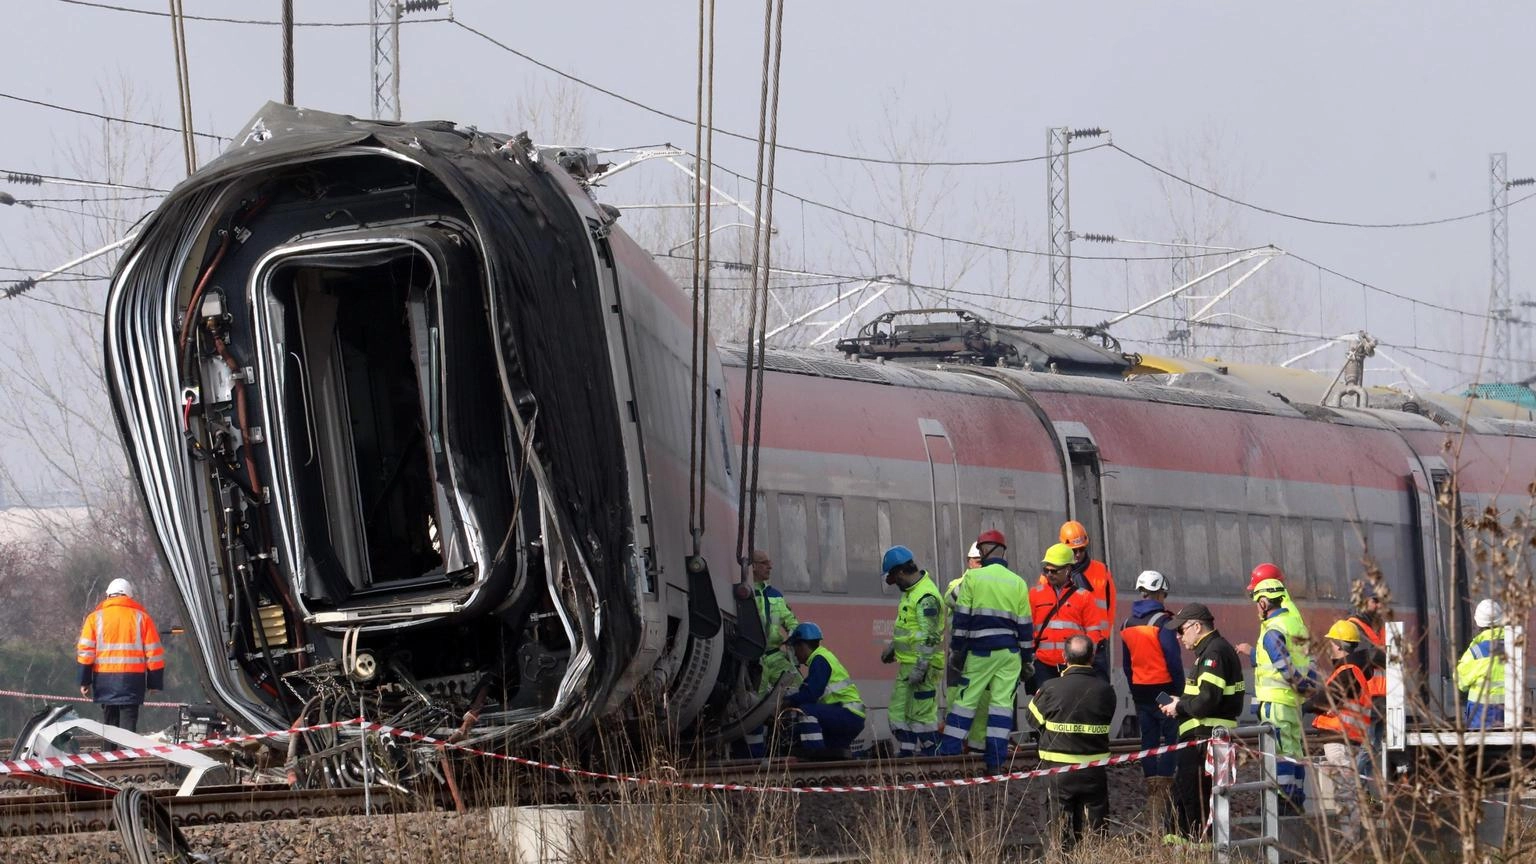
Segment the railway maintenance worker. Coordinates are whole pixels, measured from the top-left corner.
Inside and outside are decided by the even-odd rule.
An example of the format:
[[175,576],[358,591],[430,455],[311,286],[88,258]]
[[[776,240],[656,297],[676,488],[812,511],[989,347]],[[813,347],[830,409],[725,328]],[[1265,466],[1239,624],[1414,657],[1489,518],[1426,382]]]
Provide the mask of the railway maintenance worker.
[[822,630],[815,623],[803,622],[795,627],[787,641],[799,664],[807,668],[799,689],[784,698],[785,709],[800,712],[795,724],[795,743],[806,751],[847,751],[865,726],[865,710],[859,690],[835,655],[822,645]]
[[1388,618],[1387,604],[1391,594],[1383,581],[1360,579],[1353,582],[1351,593],[1354,609],[1347,620],[1355,625],[1361,636],[1360,648],[1369,652],[1369,664],[1361,668],[1367,676],[1367,686],[1373,702],[1372,720],[1368,746],[1361,748],[1357,756],[1359,774],[1363,777],[1374,777],[1374,764],[1384,738],[1386,684],[1385,665],[1385,625]]
[[1307,647],[1306,634],[1298,616],[1284,605],[1281,598],[1289,595],[1279,580],[1265,579],[1256,585],[1251,594],[1261,621],[1259,645],[1254,650],[1254,682],[1259,721],[1275,727],[1277,735],[1277,755],[1281,757],[1276,770],[1280,792],[1297,812],[1301,812],[1305,799],[1305,771],[1301,705],[1315,687],[1316,679]]
[[[1117,702],[1113,686],[1099,678],[1092,665],[1096,648],[1089,638],[1077,633],[1066,640],[1065,653],[1066,667],[1062,675],[1043,684],[1029,704],[1029,712],[1039,731],[1038,753],[1042,768],[1086,763],[1109,758],[1109,734]],[[1068,851],[1081,839],[1085,827],[1096,834],[1104,829],[1109,806],[1107,767],[1097,766],[1050,776],[1047,797],[1053,838]]]
[[1068,636],[1080,634],[1087,636],[1096,646],[1095,669],[1107,679],[1107,626],[1090,590],[1084,588],[1072,578],[1073,553],[1069,545],[1057,543],[1048,548],[1043,559],[1038,583],[1029,590],[1030,615],[1035,624],[1036,643],[1033,688],[1037,689],[1046,681],[1059,676],[1065,665],[1065,644]]
[[[1281,592],[1279,599],[1286,611],[1287,615],[1294,619],[1294,623],[1303,635],[1303,643],[1309,638],[1309,632],[1296,604],[1285,585],[1286,579],[1284,572],[1278,565],[1266,562],[1255,566],[1251,572],[1247,590],[1250,596],[1261,582],[1273,580],[1279,583]],[[1252,646],[1245,643],[1237,646],[1239,653],[1245,656],[1251,656]]]
[[1482,599],[1474,610],[1474,623],[1480,629],[1459,660],[1456,671],[1458,689],[1466,694],[1464,717],[1468,729],[1489,729],[1502,728],[1504,724],[1506,650],[1503,627],[1504,613],[1500,604],[1492,599]]
[[[1215,629],[1214,616],[1204,604],[1188,603],[1164,626],[1176,633],[1182,646],[1195,653],[1194,667],[1186,674],[1182,696],[1173,696],[1163,704],[1162,713],[1177,720],[1180,742],[1207,740],[1215,728],[1234,728],[1245,707],[1246,689],[1241,661],[1232,645]],[[1176,810],[1176,832],[1164,837],[1165,843],[1180,843],[1196,839],[1204,829],[1211,787],[1210,780],[1204,769],[1205,755],[1201,746],[1192,746],[1177,752],[1174,798]]]
[[[946,612],[948,619],[947,629],[949,634],[953,634],[953,623],[954,609],[959,590],[964,581],[965,571],[948,584],[944,596]],[[979,754],[984,752],[985,736],[986,728],[979,724],[973,724],[966,739],[966,750]],[[982,566],[981,552],[974,542],[967,552],[966,571],[972,570]],[[951,705],[955,704],[960,687],[956,684],[947,684],[945,694],[945,711]],[[982,703],[977,707],[978,713],[985,712],[990,704],[983,695]],[[953,640],[947,640],[949,644],[946,659],[953,654]],[[950,665],[946,661],[946,669]]]
[[984,566],[968,571],[956,596],[947,673],[951,683],[959,688],[948,710],[939,755],[961,755],[976,719],[984,716],[985,730],[984,754],[987,767],[995,771],[1007,763],[1008,738],[1013,726],[1017,687],[1032,661],[1032,628],[1027,584],[1005,564],[1006,540],[1000,531],[986,530],[975,541]]
[[164,686],[164,648],[152,616],[132,597],[133,589],[128,579],[116,578],[109,582],[104,600],[84,618],[77,646],[77,660],[80,667],[80,692],[102,706],[104,724],[136,732],[139,712],[148,690],[161,690]]
[[889,725],[901,756],[933,755],[938,745],[938,691],[942,670],[936,659],[943,639],[944,605],[938,590],[928,573],[919,569],[909,548],[897,545],[887,550],[882,560],[885,582],[901,589],[902,593],[893,630],[893,637],[882,655],[882,663],[899,663],[888,709]]
[[[786,690],[799,686],[800,678],[796,665],[785,645],[786,638],[799,623],[781,591],[769,584],[774,563],[764,550],[752,550],[750,567],[753,579],[752,598],[759,615],[765,642],[765,649],[761,659],[761,675],[758,685],[759,698],[767,695],[782,676],[788,673],[790,677],[786,684]],[[766,755],[766,727],[759,726],[744,737],[749,756],[757,759]]]
[[1348,743],[1335,741],[1324,743],[1325,773],[1331,781],[1340,830],[1347,841],[1354,841],[1359,834],[1357,764],[1351,748],[1368,749],[1373,709],[1368,680],[1372,649],[1352,619],[1337,620],[1326,634],[1326,645],[1334,669],[1323,686],[1308,699],[1305,708],[1319,713],[1313,722],[1314,728],[1335,732],[1344,736]]
[[[1141,594],[1120,631],[1123,667],[1138,720],[1142,750],[1174,744],[1178,741],[1177,722],[1162,713],[1158,698],[1160,694],[1174,695],[1184,692],[1184,676],[1178,639],[1174,632],[1162,626],[1174,616],[1164,606],[1169,589],[1168,579],[1158,571],[1146,570],[1137,577],[1136,588]],[[1167,833],[1176,753],[1141,759],[1147,794],[1147,816],[1156,837]]]
[[[1096,608],[1102,613],[1103,638],[1107,640],[1117,612],[1117,592],[1111,571],[1103,562],[1090,557],[1089,551],[1090,539],[1085,527],[1078,521],[1067,521],[1059,529],[1059,540],[1073,549],[1074,558],[1071,575],[1092,592]],[[1107,655],[1099,659],[1098,669],[1103,677],[1108,680],[1110,659]]]

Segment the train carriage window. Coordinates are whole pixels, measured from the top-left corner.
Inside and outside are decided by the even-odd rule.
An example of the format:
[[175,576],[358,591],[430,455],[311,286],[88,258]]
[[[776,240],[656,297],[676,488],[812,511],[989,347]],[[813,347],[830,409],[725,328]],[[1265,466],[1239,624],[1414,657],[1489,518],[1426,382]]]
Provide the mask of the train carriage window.
[[1406,544],[1396,526],[1380,523],[1371,525],[1370,542],[1366,551],[1372,562],[1379,570],[1388,585],[1403,584],[1402,575],[1398,573],[1399,561],[1398,551],[1400,542]]
[[1202,588],[1215,584],[1221,584],[1219,580],[1213,580],[1210,565],[1210,532],[1208,516],[1205,512],[1194,510],[1183,510],[1179,517],[1183,532],[1184,567],[1181,572],[1186,583]]
[[810,591],[808,520],[804,496],[779,494],[778,498],[779,534],[778,555],[775,560],[774,580],[782,590],[799,591]]
[[[892,527],[891,504],[886,501],[877,501],[876,506],[876,527],[878,539],[878,550],[874,557],[875,564],[873,569],[878,569],[879,558],[885,550],[894,544],[892,538]],[[884,583],[883,578],[880,583],[881,594],[894,594],[900,590],[895,587]]]
[[1342,596],[1347,598],[1350,583],[1364,574],[1364,565],[1363,561],[1367,544],[1368,522],[1344,522],[1342,528],[1344,555],[1335,571],[1335,578],[1329,581],[1334,587],[1332,596]]
[[1281,520],[1281,552],[1279,565],[1287,574],[1287,581],[1293,586],[1305,590],[1307,583],[1308,562],[1306,555],[1306,520],[1298,517],[1286,517]]
[[[932,548],[934,521],[931,503],[927,501],[898,501],[891,504],[892,522],[892,541],[890,545],[901,544],[911,549],[920,566],[930,566],[929,562],[938,561]],[[951,562],[938,562],[941,567],[947,563],[952,566]]]
[[1334,585],[1341,580],[1348,571],[1343,558],[1341,544],[1340,523],[1331,520],[1313,519],[1310,527],[1311,555],[1307,581],[1314,597],[1335,597]]
[[879,561],[885,547],[879,545],[877,502],[871,499],[849,498],[844,503],[845,536],[847,545],[847,569],[852,575],[851,593],[866,596],[880,593],[877,587],[884,582],[876,576]]
[[[1244,530],[1244,516],[1237,513],[1217,512],[1213,514],[1216,570],[1213,574],[1217,584],[1225,584],[1242,579],[1251,567],[1248,556],[1244,554],[1243,544]],[[1257,563],[1262,559],[1254,558],[1253,563]],[[1256,524],[1262,520],[1255,519]]]
[[1236,571],[1237,575],[1243,575],[1259,563],[1268,562],[1280,564],[1283,568],[1283,555],[1276,537],[1277,525],[1277,517],[1269,515],[1249,514],[1246,518],[1247,528],[1248,556],[1242,559]]
[[817,519],[820,566],[820,587],[823,592],[843,593],[847,591],[848,560],[845,540],[844,505],[840,498],[817,498]]
[[1139,508],[1123,504],[1113,504],[1110,509],[1109,531],[1111,556],[1108,562],[1112,571],[1118,575],[1116,584],[1134,584],[1135,575],[1145,569],[1156,569],[1143,565],[1145,556],[1141,539]]
[[1164,573],[1187,574],[1180,552],[1181,543],[1177,515],[1177,511],[1167,508],[1147,508],[1148,530],[1148,543],[1145,551],[1149,557],[1142,564],[1142,569],[1156,569]]
[[779,544],[777,540],[779,536],[775,529],[777,520],[776,515],[770,508],[768,493],[760,492],[755,496],[756,522],[753,534],[754,539],[753,547],[767,551],[769,555],[777,560]]

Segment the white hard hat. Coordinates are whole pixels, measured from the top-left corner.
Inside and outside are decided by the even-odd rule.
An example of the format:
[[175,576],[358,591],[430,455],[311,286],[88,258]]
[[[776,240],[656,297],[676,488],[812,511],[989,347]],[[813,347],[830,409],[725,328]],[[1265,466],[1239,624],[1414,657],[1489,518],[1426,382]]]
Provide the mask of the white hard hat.
[[972,558],[978,558],[982,557],[977,543],[972,543],[967,553],[967,557]]
[[132,596],[132,587],[130,583],[127,579],[118,577],[110,581],[106,590],[106,596]]
[[1477,606],[1474,613],[1474,622],[1479,627],[1490,627],[1501,623],[1504,616],[1503,609],[1497,601],[1490,599],[1483,599]]
[[1151,570],[1145,570],[1137,578],[1135,586],[1138,590],[1146,592],[1156,592],[1168,590],[1168,581],[1159,571]]

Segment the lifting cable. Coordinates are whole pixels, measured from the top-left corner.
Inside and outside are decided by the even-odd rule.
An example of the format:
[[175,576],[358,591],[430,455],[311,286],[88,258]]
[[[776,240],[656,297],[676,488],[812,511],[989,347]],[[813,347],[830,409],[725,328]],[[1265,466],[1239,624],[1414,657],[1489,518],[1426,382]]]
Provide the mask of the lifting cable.
[[695,158],[692,258],[692,342],[691,371],[689,522],[693,558],[698,559],[701,553],[701,541],[707,525],[707,491],[709,391],[708,349],[712,342],[710,322],[710,284],[709,267],[713,204],[712,172],[715,36],[715,0],[699,0],[699,35],[694,154],[703,154],[703,165]]
[[777,150],[777,123],[779,104],[779,73],[781,69],[783,0],[765,0],[764,41],[754,202],[755,225],[752,255],[752,284],[749,294],[750,315],[747,337],[746,384],[744,388],[740,488],[738,506],[738,554],[742,583],[747,582],[756,525],[762,404],[771,255],[774,170]]
[[183,0],[170,0],[170,18],[173,40],[173,54],[175,61],[180,104],[184,156],[188,175],[195,173],[197,158],[193,128],[193,116],[191,104],[190,73],[186,47],[185,22]]

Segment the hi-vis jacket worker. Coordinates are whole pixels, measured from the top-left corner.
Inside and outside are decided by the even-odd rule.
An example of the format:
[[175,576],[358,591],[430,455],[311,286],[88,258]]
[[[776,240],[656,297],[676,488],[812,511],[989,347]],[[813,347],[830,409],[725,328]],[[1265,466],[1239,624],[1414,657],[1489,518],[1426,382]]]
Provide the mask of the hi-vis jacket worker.
[[1045,681],[1057,677],[1065,667],[1065,643],[1070,636],[1080,634],[1087,636],[1096,647],[1093,664],[1100,677],[1107,678],[1108,661],[1107,654],[1108,623],[1090,591],[1073,579],[1070,569],[1073,564],[1073,551],[1065,544],[1055,544],[1047,550],[1042,561],[1039,582],[1029,590],[1030,613],[1037,638],[1033,687],[1037,688]]
[[832,652],[822,646],[823,631],[813,622],[802,622],[789,636],[786,643],[795,654],[796,662],[807,668],[800,688],[783,699],[786,708],[800,711],[794,729],[797,746],[811,752],[848,750],[864,728],[866,711],[859,691],[846,669]]
[[[1095,607],[1102,613],[1104,632],[1106,639],[1117,614],[1117,592],[1112,573],[1105,563],[1090,557],[1090,539],[1084,525],[1076,521],[1068,521],[1062,525],[1059,531],[1059,541],[1073,549],[1072,576],[1093,593]],[[1108,679],[1108,657],[1097,666],[1103,678]],[[1098,641],[1091,631],[1089,637]]]
[[1027,586],[1021,578],[1008,568],[1003,558],[1007,545],[1001,531],[990,530],[980,533],[976,541],[984,566],[967,572],[956,597],[948,669],[959,690],[949,708],[939,755],[960,755],[973,724],[981,719],[986,725],[985,758],[988,769],[1000,769],[1007,760],[1007,738],[1013,726],[1017,686],[1030,658],[1033,631],[1030,617]]
[[[1136,586],[1142,597],[1133,604],[1131,615],[1120,629],[1124,670],[1135,709],[1144,750],[1178,743],[1177,722],[1160,711],[1159,694],[1178,695],[1184,690],[1184,675],[1177,635],[1163,626],[1174,616],[1163,606],[1169,590],[1168,579],[1159,571],[1147,570],[1139,575]],[[1167,832],[1170,795],[1176,764],[1176,753],[1167,753],[1160,756],[1143,758],[1142,764],[1147,790],[1147,818],[1155,835],[1160,836]]]
[[161,690],[164,686],[164,651],[158,631],[151,616],[132,596],[132,586],[126,579],[116,578],[109,583],[105,598],[84,620],[77,646],[81,695],[92,695],[95,703],[102,705],[104,724],[135,731],[140,707],[145,700],[147,690]]
[[1261,620],[1260,643],[1254,650],[1254,685],[1259,721],[1275,726],[1278,739],[1277,754],[1291,759],[1280,761],[1275,772],[1281,792],[1298,811],[1303,807],[1305,796],[1305,758],[1301,706],[1316,684],[1305,633],[1298,616],[1284,605],[1281,598],[1289,595],[1283,584],[1274,579],[1265,579],[1256,584],[1251,595]]
[[[963,572],[947,585],[944,595],[945,605],[948,618],[948,631],[951,635],[954,629],[953,622],[954,610],[958,593],[964,582],[965,572],[983,567],[980,549],[974,542],[967,552],[966,566]],[[979,754],[984,751],[985,727],[979,724],[973,724],[966,740],[966,749]],[[944,706],[955,705],[960,688],[957,678],[954,682],[948,682],[946,688]],[[985,713],[989,704],[984,699],[977,709],[979,713]],[[951,643],[949,653],[954,650]]]
[[1473,729],[1502,728],[1504,724],[1505,676],[1506,660],[1502,606],[1492,599],[1481,600],[1474,611],[1474,623],[1481,630],[1472,640],[1458,662],[1456,673],[1458,687],[1466,696],[1464,715],[1467,727]]
[[[786,672],[790,676],[786,684],[786,693],[798,686],[800,679],[796,663],[787,649],[786,639],[799,623],[781,591],[769,584],[774,562],[762,549],[751,552],[752,598],[759,615],[765,639],[765,649],[761,661],[762,672],[758,687],[759,697],[766,695]],[[766,754],[766,728],[761,726],[750,731],[743,739],[750,756],[756,758]]]
[[912,551],[905,546],[894,546],[885,552],[881,563],[885,581],[903,590],[891,640],[882,656],[882,662],[899,664],[888,708],[889,726],[903,756],[932,755],[938,744],[937,692],[942,672],[941,665],[936,659],[941,646],[944,623],[944,605],[937,588],[927,572],[917,568]]

